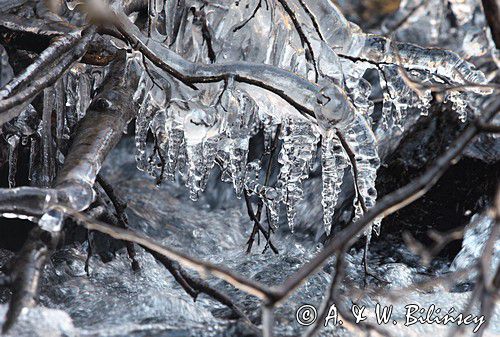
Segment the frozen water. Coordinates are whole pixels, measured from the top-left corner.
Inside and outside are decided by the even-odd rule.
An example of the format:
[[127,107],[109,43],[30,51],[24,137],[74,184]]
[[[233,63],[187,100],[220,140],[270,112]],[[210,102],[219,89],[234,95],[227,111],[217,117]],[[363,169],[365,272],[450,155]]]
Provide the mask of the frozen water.
[[[462,248],[453,261],[450,267],[450,271],[465,270],[469,268],[473,268],[479,257],[481,257],[487,240],[491,234],[494,224],[494,220],[487,216],[479,214],[475,214],[471,219],[470,223],[465,228],[464,239],[462,244]],[[493,247],[493,252],[491,258],[491,265],[492,271],[500,263],[500,240],[496,240]],[[471,273],[470,276],[471,280],[478,273]]]
[[[375,179],[380,160],[389,149],[380,147],[379,142],[395,146],[406,130],[422,116],[427,116],[432,97],[430,86],[471,84],[485,84],[487,80],[484,74],[454,52],[421,47],[362,32],[357,26],[347,21],[335,4],[327,0],[308,2],[293,0],[282,3],[270,3],[253,0],[233,3],[222,0],[203,5],[193,0],[187,0],[175,6],[157,4],[151,10],[153,30],[149,32],[155,40],[166,39],[174,51],[190,62],[223,64],[233,61],[244,61],[274,65],[315,82],[322,88],[316,97],[302,97],[303,92],[290,96],[313,105],[316,119],[301,123],[323,134],[323,141],[328,130],[334,128],[344,135],[355,156],[356,165],[350,171],[359,170],[359,177],[354,178],[360,196],[355,201],[356,219],[363,213],[359,200],[369,209],[376,201]],[[298,113],[284,102],[263,89],[237,83],[237,78],[229,77],[216,86],[201,85],[198,93],[171,80],[173,102],[166,114],[159,114],[162,121],[155,125],[166,124],[160,142],[156,136],[155,145],[162,144],[148,157],[146,153],[148,133],[152,126],[153,113],[140,113],[136,121],[138,167],[160,177],[151,166],[159,166],[171,181],[179,171],[190,191],[192,200],[199,199],[215,161],[224,170],[223,179],[232,183],[238,197],[242,197],[245,184],[250,138],[263,129],[264,147],[268,149],[275,125],[300,118]],[[301,151],[284,132],[281,136],[280,161],[281,173],[276,190],[281,189],[280,196],[270,199],[259,196],[274,210],[280,201],[286,205],[289,225],[293,229],[297,201],[301,199],[301,184],[305,177],[305,162],[314,163],[311,159],[298,157],[291,151]],[[414,17],[425,20],[430,42],[439,40],[448,9],[456,15],[461,29],[471,24],[477,6],[472,1],[464,5],[453,1],[449,9],[440,4],[431,14],[427,5],[415,10]],[[473,95],[458,90],[443,94],[441,98],[449,101],[461,120],[477,113],[477,97],[489,90],[473,87]],[[379,124],[372,124],[375,105],[372,99],[374,87],[366,77],[368,70],[375,70],[381,91],[382,111]],[[155,51],[168,57],[176,57],[156,42],[149,41]],[[155,69],[152,79],[170,80],[168,76],[149,64],[148,69]],[[401,5],[401,13],[418,6],[412,1],[403,1]],[[484,47],[489,41],[470,37],[466,40]],[[324,205],[331,205],[336,197],[324,192]],[[330,162],[330,174],[343,175],[342,167],[335,173]],[[150,111],[151,105],[144,101],[141,110]],[[329,206],[327,218],[331,217],[334,208]],[[377,232],[380,220],[376,220],[374,228]],[[160,19],[162,11],[171,11]],[[270,192],[271,186],[260,186]],[[309,157],[311,152],[307,149],[304,156]],[[406,23],[400,26],[398,32],[404,29]],[[326,219],[327,232],[331,228]],[[176,167],[178,162],[186,167]],[[263,182],[253,181],[253,185]]]
[[[165,268],[139,247],[137,258],[141,266],[140,272],[133,272],[125,249],[120,249],[109,263],[103,263],[97,255],[90,260],[90,277],[85,274],[86,245],[72,244],[55,254],[45,269],[39,307],[27,310],[20,323],[12,332],[13,336],[153,336],[239,336],[252,333],[243,323],[228,319],[231,315],[227,308],[202,294],[195,303],[174,280]],[[295,235],[281,227],[272,240],[281,253],[277,256],[268,249],[264,255],[258,249],[249,255],[245,254],[245,244],[253,224],[248,218],[243,200],[235,199],[231,185],[218,183],[216,177],[209,179],[208,185],[215,183],[217,187],[202,194],[197,202],[192,202],[185,187],[178,183],[165,183],[159,187],[143,172],[134,169],[136,164],[131,155],[135,141],[129,138],[124,140],[106,161],[102,171],[111,181],[119,194],[127,200],[130,226],[167,245],[196,257],[223,265],[237,272],[270,285],[281,283],[295,270],[315,255],[322,248],[304,223],[321,223],[318,210],[310,207],[297,214]],[[370,263],[375,272],[392,282],[388,287],[394,289],[410,286],[417,282],[428,280],[430,276],[424,267],[415,265],[416,257],[411,254],[404,245],[394,245],[388,241],[379,248],[390,256],[397,253],[399,261],[372,253]],[[458,311],[464,306],[469,293],[452,293],[437,285],[424,293],[413,291],[398,300],[390,300],[395,306],[395,316],[402,328],[390,329],[397,337],[412,334],[445,336],[447,329],[433,325],[424,325],[407,328],[403,327],[403,306],[411,302],[426,306],[433,304],[447,309],[452,302]],[[297,292],[277,309],[276,333],[280,336],[295,336],[305,329],[295,322],[295,310],[305,302],[319,306],[327,286],[332,268],[331,262],[299,288]],[[260,321],[260,302],[217,279],[208,278],[208,282],[215,287],[228,292],[234,302],[242,306],[256,324]],[[347,279],[360,287],[363,283],[362,252],[353,250],[347,256]],[[376,302],[388,303],[389,299],[372,295],[357,302],[374,308]],[[307,181],[304,185],[304,197],[309,203],[316,192]],[[497,313],[494,317],[488,333],[492,336],[498,333],[495,322],[500,321]],[[356,336],[338,328],[334,331],[342,336]],[[332,329],[322,329],[321,336],[332,336]],[[219,207],[210,202],[214,197],[222,199]],[[477,244],[472,242],[468,246],[475,251]],[[321,186],[320,177],[311,179]],[[436,272],[446,271],[447,267],[443,265]],[[351,297],[341,303],[351,304]],[[4,304],[0,309],[3,314],[7,308]],[[252,171],[251,164],[247,171]]]
[[[278,182],[283,190],[284,199],[287,209],[287,217],[288,223],[292,232],[294,227],[294,220],[296,213],[296,203],[301,200],[303,196],[302,181],[308,177],[310,165],[316,151],[319,138],[315,133],[309,122],[287,118],[282,125],[281,139],[284,143],[280,152],[279,161],[282,165]],[[336,168],[338,171],[342,168]]]
[[[27,308],[20,314],[19,321],[7,334],[2,335],[6,337],[62,337],[66,336],[71,337],[76,337],[80,335],[80,333],[73,323],[72,319],[68,313],[64,311],[55,309],[51,309],[40,306],[33,308]],[[3,323],[3,319],[7,310],[7,305],[0,305],[0,323]]]
[[323,183],[322,196],[322,200],[325,231],[327,235],[331,232],[334,211],[340,193],[344,175],[344,171],[349,165],[348,158],[337,137],[333,134],[329,134],[323,141],[321,150],[322,154],[322,179]]
[[[245,61],[276,66],[309,80],[318,96],[297,92],[279,81],[278,90],[293,92],[292,98],[314,108],[314,115],[306,118],[275,94],[226,77],[220,84],[200,84],[198,90],[184,87],[146,61],[142,80],[134,97],[141,107],[136,120],[135,146],[137,167],[156,178],[155,182],[134,169],[126,154],[134,151],[128,142],[107,161],[106,172],[128,201],[131,227],[184,252],[228,267],[267,284],[280,283],[319,250],[318,229],[322,221],[328,235],[337,219],[348,221],[351,214],[335,212],[338,200],[353,199],[342,190],[343,180],[356,183],[355,220],[376,203],[375,181],[380,162],[420,118],[426,118],[432,97],[428,86],[484,84],[495,75],[486,65],[477,71],[473,65],[497,56],[478,1],[427,1],[418,9],[418,1],[402,0],[400,10],[384,23],[383,33],[393,34],[398,43],[382,36],[366,34],[346,19],[331,0],[306,1],[288,0],[292,15],[283,3],[261,0],[229,1],[184,0],[152,3],[149,36],[153,37],[152,45],[164,40],[169,47],[188,61],[219,65],[233,61]],[[122,249],[110,263],[104,264],[96,257],[92,258],[90,277],[84,274],[85,246],[68,246],[54,256],[43,281],[41,304],[64,312],[38,308],[27,310],[28,321],[22,321],[21,332],[37,330],[38,335],[110,335],[219,336],[223,333],[243,336],[245,328],[228,319],[228,310],[203,295],[195,304],[150,255],[138,248],[138,259],[144,269],[134,274]],[[31,105],[16,121],[17,133],[9,134],[9,185],[14,185],[16,147],[22,142],[30,141],[29,179],[33,186],[49,186],[54,174],[52,128],[57,146],[68,140],[70,132],[85,114],[103,73],[91,73],[87,65],[77,64],[45,96],[42,122],[31,125],[26,117],[35,110]],[[270,217],[262,223],[275,229],[276,243],[282,254],[244,254],[244,246],[252,226],[240,197],[245,189],[263,202]],[[320,302],[332,268],[328,265],[299,289],[277,312],[279,335],[295,335],[301,329],[294,321],[294,310],[305,301]],[[489,91],[475,86],[470,93],[454,91],[435,97],[450,103],[462,121],[478,113],[482,95]],[[410,286],[425,277],[420,269],[392,261],[373,268],[392,282],[391,288]],[[467,267],[478,256],[485,237],[469,228],[461,251],[451,269]],[[277,174],[264,184],[261,154],[268,156],[278,129],[281,123]],[[208,278],[211,284],[228,292],[258,322],[259,302],[236,291],[223,282]],[[413,293],[415,300],[427,304],[442,298],[463,303],[465,296],[434,289],[440,293],[425,294]],[[350,252],[348,264],[348,277],[360,285],[362,280],[361,255]],[[43,229],[58,230],[62,219],[59,214],[46,213],[39,222]],[[12,74],[2,47],[0,83],[5,83]],[[287,212],[287,221],[295,236],[278,228],[282,203]],[[310,167],[322,167],[321,182],[307,180]],[[416,42],[424,46],[444,46],[456,52],[418,47],[407,42]],[[263,150],[257,150],[250,144],[257,139],[263,143]],[[397,21],[413,10],[412,16],[406,23]],[[322,200],[311,204],[313,189]],[[481,232],[491,226],[482,220],[478,225]],[[31,322],[36,319],[47,325],[37,329]],[[315,155],[319,141],[321,145],[321,158]],[[376,123],[376,103],[382,112]],[[323,221],[315,218],[323,206]],[[169,182],[159,188],[155,185],[166,178]],[[405,67],[408,78],[402,76],[400,66]],[[219,179],[232,184],[231,189],[220,183]],[[422,327],[421,334],[428,333],[432,327]],[[53,109],[57,126],[51,126]],[[379,219],[372,225],[378,234]],[[373,304],[377,299],[368,297],[367,302]],[[214,191],[202,193],[209,185]],[[364,233],[370,238],[371,228]]]

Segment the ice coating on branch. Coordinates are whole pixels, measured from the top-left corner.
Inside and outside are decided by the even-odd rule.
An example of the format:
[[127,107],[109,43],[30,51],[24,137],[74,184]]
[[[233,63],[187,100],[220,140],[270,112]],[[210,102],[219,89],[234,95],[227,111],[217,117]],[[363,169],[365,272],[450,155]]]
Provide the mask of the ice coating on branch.
[[[363,208],[369,209],[375,205],[377,194],[375,183],[377,171],[380,165],[380,161],[377,150],[377,141],[365,117],[357,112],[347,99],[343,99],[342,93],[330,86],[325,86],[316,97],[320,108],[315,112],[318,123],[322,127],[323,138],[327,140],[326,145],[323,145],[322,166],[327,168],[327,173],[330,179],[325,186],[325,179],[323,187],[328,190],[323,193],[323,197],[328,197],[330,193],[335,191],[335,185],[342,178],[333,177],[331,166],[331,160],[335,159],[334,153],[341,155],[339,149],[334,147],[333,134],[338,137],[342,147],[350,157],[351,170],[358,194],[354,202],[356,212],[355,221],[362,214]],[[332,200],[324,201],[325,219],[325,226],[327,230],[331,229],[331,217],[334,205]],[[374,229],[378,232],[380,222],[376,221]],[[330,151],[327,146],[331,146]]]
[[50,211],[44,214],[43,214],[38,223],[39,227],[43,229],[44,230],[51,232],[57,232],[61,231],[64,219],[64,215],[63,215],[62,211],[56,210],[50,210]]
[[[322,136],[322,157],[324,188],[325,225],[328,232],[345,168],[349,165],[356,182],[355,218],[359,218],[365,210],[373,207],[376,199],[375,178],[380,162],[376,147],[392,136],[400,137],[420,115],[426,115],[432,98],[429,86],[438,85],[483,84],[487,82],[484,74],[464,59],[467,54],[397,42],[380,35],[367,34],[346,19],[331,0],[308,1],[289,0],[285,2],[257,0],[233,1],[222,0],[206,2],[195,0],[184,0],[179,2],[151,3],[152,27],[147,33],[154,41],[148,41],[148,46],[162,57],[180,61],[184,70],[196,77],[198,69],[206,75],[203,64],[219,70],[233,62],[247,61],[252,63],[272,65],[291,72],[311,82],[310,90],[318,95],[295,91],[285,86],[277,88],[292,99],[306,105],[310,119],[301,119],[305,113],[290,107],[288,98],[248,82],[242,83],[240,75],[220,74],[215,83],[195,83],[198,89],[194,90],[162,73],[153,75],[153,82],[166,77],[172,84],[172,100],[164,112],[147,112],[148,104],[143,104],[137,130],[139,166],[148,167],[148,173],[158,177],[158,166],[162,171],[160,175],[173,180],[177,172],[190,189],[192,199],[197,199],[205,187],[207,177],[216,162],[222,171],[221,180],[232,183],[237,196],[243,195],[244,190],[261,198],[271,214],[271,224],[277,225],[279,203],[285,204],[290,226],[294,224],[295,206],[302,193],[301,186],[313,161],[313,130],[319,130]],[[451,10],[457,17],[460,30],[464,30],[474,18],[469,2],[452,1],[448,10],[441,5],[428,15],[427,42],[441,39],[442,27],[438,21],[446,21]],[[476,87],[473,94],[456,91],[442,95],[443,100],[449,101],[462,120],[474,112],[474,100],[488,90]],[[264,183],[262,162],[270,154],[277,127],[281,124],[282,131],[277,149],[279,162],[282,166],[280,175]],[[261,157],[254,160],[254,140],[263,141]],[[147,96],[151,83],[145,80],[138,91]],[[419,2],[409,0],[401,2],[401,7],[411,8]],[[467,41],[483,46],[472,32]],[[429,8],[426,4],[424,12],[416,11],[416,16],[425,16]],[[481,48],[474,47],[472,54],[483,53]],[[382,141],[378,145],[371,128]],[[149,70],[158,68],[148,63]]]
[[288,118],[283,121],[280,138],[283,142],[279,157],[279,161],[282,165],[278,182],[278,186],[282,189],[287,211],[288,224],[292,232],[294,228],[294,221],[296,213],[296,205],[303,197],[302,181],[308,178],[310,163],[315,153],[318,137],[315,133],[312,126],[308,121],[290,118]]
[[136,160],[138,169],[148,172],[150,171],[146,150],[147,144],[147,137],[150,127],[152,121],[155,114],[158,110],[153,101],[150,94],[147,94],[137,115],[136,120],[136,130],[135,134],[136,148]]
[[91,101],[92,85],[91,79],[89,74],[83,72],[78,75],[77,90],[77,115],[79,120],[84,117],[89,106]]
[[67,114],[66,112],[67,125],[70,130],[73,129],[78,121],[85,116],[87,109],[90,105],[93,86],[92,80],[89,74],[86,72],[87,68],[83,65],[80,64],[74,67],[68,72],[64,78],[64,84],[66,91],[66,100]]
[[344,172],[349,164],[349,160],[338,138],[332,130],[331,130],[326,133],[322,140],[321,147],[322,181],[322,192],[323,220],[326,234],[329,235],[331,231],[334,212],[337,202],[343,180]]
[[[412,89],[399,74],[398,67],[390,65],[383,65],[379,70],[381,85],[383,92],[383,104],[382,119],[383,127],[388,128],[388,121],[390,118],[394,122],[393,126],[398,128],[404,132],[404,123],[409,109],[418,109],[421,115],[427,115],[432,97],[430,89],[419,88],[418,92]],[[431,84],[431,75],[427,72],[414,70],[407,73],[416,83],[427,84]]]

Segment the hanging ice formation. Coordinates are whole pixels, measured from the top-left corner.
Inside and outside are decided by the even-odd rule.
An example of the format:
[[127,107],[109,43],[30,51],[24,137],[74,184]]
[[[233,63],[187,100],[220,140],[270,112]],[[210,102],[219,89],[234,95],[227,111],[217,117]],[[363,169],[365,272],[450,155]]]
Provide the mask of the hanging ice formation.
[[310,164],[316,151],[317,143],[320,138],[316,135],[310,122],[300,119],[286,118],[282,123],[282,130],[280,138],[284,142],[280,152],[279,161],[282,165],[278,185],[282,190],[287,210],[287,217],[289,226],[292,232],[294,228],[294,221],[296,213],[296,203],[301,200],[303,196],[302,181],[308,177]]
[[344,171],[348,166],[348,158],[338,138],[332,130],[329,130],[324,137],[322,141],[321,151],[322,177],[323,186],[322,191],[322,203],[324,215],[324,220],[325,232],[329,235],[331,230],[334,212],[338,197],[341,190],[341,186],[343,181]]
[[[287,4],[294,16],[290,22],[290,14],[277,0],[255,10],[258,1],[250,0],[241,2],[213,1],[202,5],[196,0],[169,1],[154,9],[152,39],[162,40],[187,61],[205,64],[244,61],[270,65],[290,71],[322,86],[325,100],[319,97],[315,120],[305,118],[275,95],[227,77],[224,84],[197,84],[197,91],[181,85],[164,73],[155,73],[151,64],[135,100],[142,104],[136,123],[137,166],[159,179],[174,180],[179,172],[190,191],[191,199],[196,200],[205,188],[211,170],[216,163],[222,170],[222,180],[232,183],[238,197],[245,191],[260,198],[271,215],[270,224],[277,227],[280,203],[285,204],[289,226],[293,230],[296,217],[296,208],[303,195],[302,185],[316,157],[317,144],[321,141],[322,195],[325,232],[330,233],[346,169],[353,175],[356,195],[354,200],[355,220],[375,204],[377,196],[375,184],[377,170],[380,164],[378,139],[403,133],[414,113],[426,115],[431,101],[431,86],[475,84],[486,84],[485,76],[457,54],[446,50],[430,49],[407,43],[394,42],[386,37],[363,33],[360,28],[346,20],[334,3],[329,0],[302,1],[288,0]],[[279,161],[281,168],[276,184],[264,183],[261,160],[248,161],[250,139],[259,132],[263,135],[264,155],[269,155],[278,124],[281,124]],[[474,111],[475,98],[487,90],[477,85],[468,91],[451,91],[444,94],[442,99],[450,101],[462,121]],[[442,38],[435,20],[445,20],[446,8],[439,7],[432,18],[425,18],[427,11],[416,11],[419,20],[429,20],[426,46]],[[450,0],[452,10],[458,16],[459,34],[467,29],[473,11]],[[148,79],[152,72],[152,82],[168,79],[172,89],[172,99],[157,99],[162,90]],[[379,95],[382,115],[376,125],[372,125],[375,95]],[[410,0],[402,2],[400,10],[404,15],[416,2]],[[473,37],[464,33],[464,39],[479,44]],[[470,52],[477,55],[486,52],[479,47]],[[372,228],[378,233],[380,220],[375,220]],[[149,133],[154,142],[147,142]]]

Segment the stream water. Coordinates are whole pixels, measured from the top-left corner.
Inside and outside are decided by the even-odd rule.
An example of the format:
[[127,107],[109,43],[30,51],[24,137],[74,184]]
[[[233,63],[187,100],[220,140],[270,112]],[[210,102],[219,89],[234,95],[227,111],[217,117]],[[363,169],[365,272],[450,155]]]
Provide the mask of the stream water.
[[[256,332],[240,321],[232,319],[230,310],[203,294],[194,302],[175,281],[166,269],[149,254],[138,248],[139,273],[132,271],[125,249],[121,248],[110,262],[104,264],[97,255],[90,260],[90,277],[85,274],[86,245],[74,244],[63,249],[53,256],[44,273],[40,305],[23,313],[18,324],[11,331],[10,336],[251,336]],[[306,207],[314,198],[314,179],[306,185],[306,197],[299,209],[296,233],[291,234],[287,226],[282,223],[273,241],[280,253],[276,255],[268,249],[263,254],[264,244],[255,244],[252,254],[245,254],[245,244],[252,227],[242,200],[235,198],[230,184],[219,183],[215,176],[208,184],[212,184],[197,202],[190,201],[187,189],[180,184],[167,183],[157,188],[152,178],[136,169],[131,139],[125,139],[107,160],[103,172],[129,204],[128,214],[131,227],[150,236],[164,244],[201,259],[226,266],[236,272],[269,285],[278,285],[320,250],[319,234],[315,234],[313,222],[321,228],[321,216],[314,207]],[[451,290],[437,284],[432,284],[423,291],[409,291],[399,298],[392,299],[378,295],[352,295],[337,305],[365,305],[371,321],[376,303],[395,305],[392,318],[399,324],[387,328],[394,336],[446,336],[447,330],[454,325],[416,324],[405,327],[405,305],[415,303],[426,309],[432,304],[446,312],[453,306],[457,313],[462,311],[470,294],[470,287]],[[448,272],[451,261],[439,261],[433,265],[432,275],[404,245],[391,243],[377,242],[370,257],[370,266],[374,272],[392,283],[379,286],[393,289],[410,286],[436,275]],[[306,330],[296,322],[296,310],[305,303],[319,307],[330,279],[333,260],[308,280],[275,311],[277,336],[295,336]],[[480,230],[468,229],[463,249],[453,262],[453,268],[469,268],[480,251],[491,223],[486,219],[473,222]],[[210,284],[230,295],[234,302],[241,306],[255,324],[260,325],[260,304],[258,300],[214,278],[207,278]],[[346,281],[360,290],[363,284],[362,252],[353,249],[347,257]],[[357,336],[340,326],[321,329],[321,336]],[[497,308],[485,336],[496,336],[500,334],[500,312]],[[4,316],[7,306],[0,304],[0,317]],[[500,254],[500,246],[496,245],[496,259]],[[304,226],[305,219],[309,219],[309,226]]]

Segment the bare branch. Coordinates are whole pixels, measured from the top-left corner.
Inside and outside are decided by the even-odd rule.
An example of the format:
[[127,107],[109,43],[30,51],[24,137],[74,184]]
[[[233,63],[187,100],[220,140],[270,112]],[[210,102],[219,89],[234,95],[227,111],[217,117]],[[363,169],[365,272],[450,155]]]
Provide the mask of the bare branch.
[[211,274],[219,278],[248,293],[265,300],[275,297],[276,292],[273,288],[233,273],[226,269],[217,265],[194,258],[158,243],[149,238],[138,233],[120,228],[114,227],[104,223],[96,221],[80,213],[73,212],[69,209],[63,209],[71,217],[77,220],[80,225],[90,230],[96,230],[106,234],[116,239],[133,242],[175,261],[188,268],[196,270],[203,275],[207,273]]

